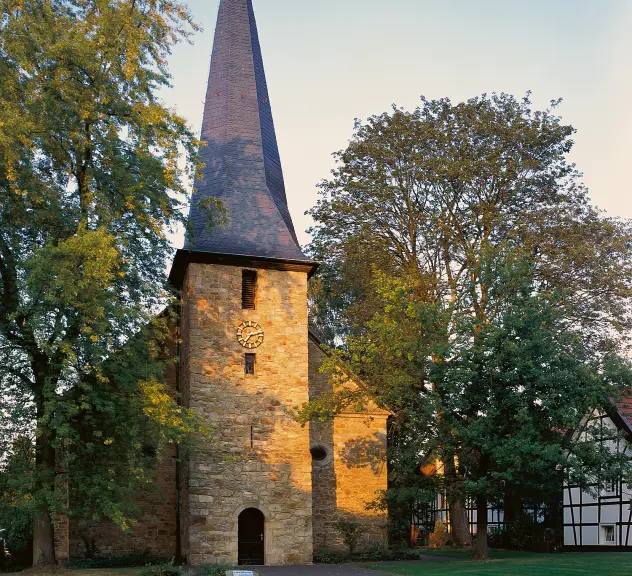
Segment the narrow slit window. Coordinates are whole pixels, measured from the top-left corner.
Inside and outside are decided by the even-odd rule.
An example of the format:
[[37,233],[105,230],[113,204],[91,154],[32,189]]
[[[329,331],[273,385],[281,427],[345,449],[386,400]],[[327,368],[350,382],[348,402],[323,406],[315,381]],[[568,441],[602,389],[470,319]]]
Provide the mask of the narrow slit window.
[[245,356],[245,375],[255,375],[256,354],[250,354],[246,353]]
[[257,284],[257,272],[249,270],[242,270],[242,309],[255,309],[256,292]]

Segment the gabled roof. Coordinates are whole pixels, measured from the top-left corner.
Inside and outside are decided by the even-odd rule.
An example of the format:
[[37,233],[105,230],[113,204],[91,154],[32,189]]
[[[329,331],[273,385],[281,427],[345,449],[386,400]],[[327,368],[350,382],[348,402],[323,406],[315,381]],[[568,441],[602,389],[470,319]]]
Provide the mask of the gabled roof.
[[[214,41],[201,137],[206,144],[201,151],[201,159],[205,166],[196,179],[189,219],[190,232],[185,244],[185,251],[214,253],[287,260],[309,261],[300,248],[288,208],[283,176],[255,19],[251,0],[221,0]],[[226,226],[209,229],[204,204],[208,198],[221,198],[227,210],[228,222]]]
[[613,408],[609,415],[618,429],[625,431],[630,442],[632,442],[632,390],[627,390],[622,393],[620,398],[613,402]]

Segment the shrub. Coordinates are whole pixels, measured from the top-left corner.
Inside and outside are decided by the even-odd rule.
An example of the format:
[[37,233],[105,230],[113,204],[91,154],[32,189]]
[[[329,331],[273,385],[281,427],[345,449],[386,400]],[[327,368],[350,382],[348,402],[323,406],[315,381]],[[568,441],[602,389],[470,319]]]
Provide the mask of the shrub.
[[203,566],[198,568],[196,572],[197,576],[225,576],[226,571],[233,569],[229,566],[217,565],[212,566]]
[[339,564],[351,562],[366,562],[389,561],[412,560],[418,560],[420,552],[409,548],[404,548],[389,550],[382,547],[381,543],[375,543],[367,551],[351,555],[346,553],[341,553],[323,549],[316,551],[314,555],[314,562],[322,564]]
[[366,551],[362,554],[367,560],[374,561],[381,561],[387,551],[385,551],[383,543],[378,541],[373,541],[368,544]]
[[386,549],[374,547],[374,548],[366,552],[359,554],[355,560],[364,562],[365,561],[388,562],[407,560],[418,560],[420,556],[419,551],[409,548]]
[[340,532],[343,538],[343,541],[347,548],[350,555],[353,555],[360,539],[361,534],[364,532],[364,528],[356,521],[343,519],[339,519],[335,524],[336,529]]
[[12,568],[29,567],[32,559],[32,530],[33,524],[32,515],[29,509],[22,507],[15,507],[6,505],[0,506],[0,528],[5,530],[4,535],[5,545],[7,550],[10,554],[10,561],[3,566],[7,558],[0,558],[0,567]]
[[450,535],[445,524],[441,521],[437,521],[433,532],[429,536],[428,546],[431,548],[441,548],[447,545],[450,541]]
[[349,556],[345,554],[324,549],[314,551],[314,562],[322,564],[340,564],[348,561]]
[[493,548],[503,548],[508,550],[542,552],[551,552],[562,546],[562,535],[561,530],[535,523],[532,518],[524,515],[512,522],[508,522],[501,528],[496,529],[491,532],[489,536],[489,546]]
[[179,576],[181,573],[181,569],[177,567],[172,564],[163,564],[161,565],[149,566],[145,568],[138,573],[138,576]]
[[69,561],[65,563],[65,567],[73,569],[95,569],[118,568],[139,567],[144,566],[169,565],[170,558],[152,556],[144,552],[139,552],[121,557],[101,558],[90,558],[86,559]]

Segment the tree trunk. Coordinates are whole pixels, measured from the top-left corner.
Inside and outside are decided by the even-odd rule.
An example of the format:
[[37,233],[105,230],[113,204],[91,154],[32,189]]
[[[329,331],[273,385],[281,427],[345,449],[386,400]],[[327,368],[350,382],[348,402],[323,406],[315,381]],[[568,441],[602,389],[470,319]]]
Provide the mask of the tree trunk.
[[516,522],[523,513],[523,507],[520,486],[507,482],[505,486],[503,503],[504,524]]
[[35,516],[34,521],[33,546],[33,567],[50,566],[55,564],[54,529],[49,513],[45,512]]
[[474,560],[487,560],[489,557],[488,542],[488,536],[487,532],[488,526],[488,516],[487,501],[485,496],[479,495],[476,499],[477,521],[477,531],[474,548]]
[[[45,494],[53,494],[55,489],[55,450],[53,444],[53,438],[54,434],[43,420],[44,410],[44,402],[40,399],[36,400],[37,408],[37,420],[38,434],[36,440],[36,452],[35,469],[36,485],[37,489]],[[33,545],[33,567],[50,566],[55,564],[54,526],[46,503],[35,513],[34,520]]]
[[451,524],[451,528],[453,544],[458,547],[471,548],[472,540],[469,530],[469,524],[466,507],[460,498],[457,498],[453,500],[448,500],[449,509]]
[[519,485],[507,482],[504,489],[503,508],[504,530],[503,529],[501,544],[503,548],[510,549],[513,547],[512,541],[515,533],[514,531],[518,520],[523,517],[524,512],[521,489]]
[[458,477],[453,457],[444,459],[444,471],[446,482],[446,494],[449,512],[451,529],[452,541],[455,546],[467,548],[471,547],[471,536],[469,530],[469,525],[466,508],[464,504],[462,495],[459,490],[460,479]]

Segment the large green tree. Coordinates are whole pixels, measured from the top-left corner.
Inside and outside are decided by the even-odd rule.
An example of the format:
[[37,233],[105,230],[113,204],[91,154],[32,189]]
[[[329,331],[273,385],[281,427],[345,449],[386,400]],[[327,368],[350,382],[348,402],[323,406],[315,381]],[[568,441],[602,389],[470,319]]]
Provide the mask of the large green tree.
[[[124,528],[133,516],[132,494],[147,480],[150,463],[144,443],[182,440],[193,424],[163,388],[163,372],[170,354],[162,349],[168,326],[167,315],[151,320],[168,301],[164,265],[171,252],[167,234],[181,221],[186,179],[195,168],[198,143],[183,120],[158,99],[157,90],[170,84],[166,60],[174,43],[187,39],[197,29],[183,3],[146,0],[1,0],[0,35],[0,382],[5,422],[18,422],[26,416],[35,440],[35,466],[28,495],[34,517],[34,564],[54,562],[53,517],[66,504],[59,484],[71,486],[70,515],[111,518]],[[3,445],[12,440],[10,427],[2,427]]]
[[[586,488],[597,480],[627,478],[632,471],[628,456],[609,449],[609,442],[619,439],[619,433],[585,421],[594,409],[606,414],[615,407],[612,400],[632,385],[632,372],[629,362],[616,354],[599,352],[575,323],[571,306],[558,291],[537,291],[531,264],[503,258],[501,262],[487,263],[485,276],[490,288],[490,299],[499,302],[498,312],[492,321],[481,322],[474,315],[461,318],[449,338],[445,339],[446,305],[425,302],[417,297],[415,284],[381,276],[376,281],[376,290],[383,306],[367,324],[362,334],[348,337],[346,350],[333,354],[324,368],[342,384],[347,373],[360,374],[365,386],[315,400],[303,408],[302,419],[329,417],[350,406],[357,406],[370,400],[392,411],[395,442],[391,444],[389,456],[393,473],[391,501],[436,487],[464,500],[474,501],[478,519],[476,558],[487,558],[487,506],[501,502],[508,486],[520,487],[520,493],[539,506],[559,497],[563,479]],[[435,478],[413,473],[437,461],[451,462],[453,474]]]
[[[477,514],[476,558],[487,558],[487,510],[491,502],[508,502],[508,492],[530,499],[532,504],[545,504],[558,499],[563,480],[586,488],[591,482],[630,477],[632,469],[628,456],[608,447],[620,437],[616,430],[603,429],[598,421],[585,420],[595,410],[604,415],[616,409],[613,403],[632,383],[630,363],[616,353],[597,350],[575,322],[573,306],[559,291],[538,291],[531,264],[510,261],[486,266],[491,299],[500,303],[493,321],[482,323],[474,317],[463,319],[437,362],[433,362],[430,377],[438,396],[440,453],[444,460],[457,458],[462,492],[475,502]],[[519,508],[525,503],[519,498]]]
[[480,265],[486,251],[504,245],[536,263],[536,273],[543,286],[565,288],[585,329],[604,341],[627,330],[631,320],[627,302],[632,290],[628,244],[631,237],[630,223],[607,218],[591,205],[580,174],[567,157],[573,146],[574,129],[553,113],[558,101],[547,111],[534,111],[528,96],[521,100],[505,94],[479,97],[456,105],[447,99],[426,101],[411,113],[400,108],[369,118],[366,123],[357,122],[350,146],[334,155],[338,163],[331,178],[321,183],[321,199],[310,212],[315,222],[311,253],[324,262],[312,291],[313,324],[330,345],[359,329],[372,315],[373,278],[375,269],[399,278],[413,277],[425,299],[449,303],[448,329],[462,314],[474,314],[482,319],[494,316],[495,303],[490,304]]
[[[441,350],[453,343],[465,321],[470,323],[473,342],[502,317],[506,293],[492,290],[497,277],[487,269],[503,254],[529,264],[533,289],[542,294],[556,291],[563,300],[568,320],[580,326],[583,339],[595,354],[614,354],[622,348],[631,320],[629,303],[631,295],[630,223],[607,218],[591,205],[576,167],[568,161],[574,130],[554,114],[555,101],[549,111],[534,111],[528,96],[521,100],[505,94],[479,97],[456,105],[446,99],[422,102],[422,106],[411,112],[396,108],[358,124],[348,148],[336,154],[338,165],[330,179],[321,184],[321,199],[311,213],[314,219],[312,254],[326,262],[312,290],[313,325],[329,343],[361,358],[357,348],[370,345],[371,321],[389,305],[376,278],[391,277],[413,288],[408,296],[437,312],[430,331],[421,331]],[[441,423],[442,407],[422,402],[427,383],[441,395],[437,382],[426,380],[443,358],[438,351],[430,353],[413,389],[406,389],[407,413],[432,411]],[[462,498],[457,490],[448,492],[452,519],[464,519]],[[452,486],[463,485],[451,457],[444,460],[446,477],[453,479]],[[465,522],[457,522],[457,539],[467,542]],[[358,373],[370,383],[370,377],[357,365]]]

